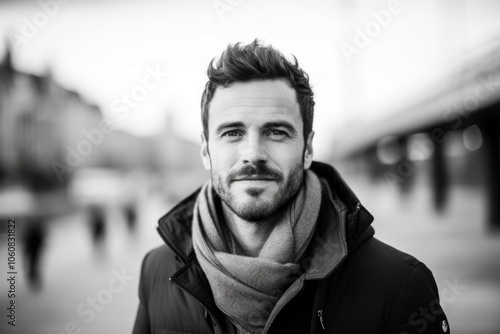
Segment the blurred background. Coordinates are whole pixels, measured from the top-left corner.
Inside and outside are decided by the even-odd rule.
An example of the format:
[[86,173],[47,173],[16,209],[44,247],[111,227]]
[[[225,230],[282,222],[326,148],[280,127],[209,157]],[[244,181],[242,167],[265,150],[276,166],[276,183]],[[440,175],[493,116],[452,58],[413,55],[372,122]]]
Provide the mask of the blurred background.
[[[66,333],[80,328],[82,333],[130,333],[135,319],[140,262],[147,251],[163,243],[155,230],[158,219],[178,201],[196,189],[208,177],[199,158],[201,124],[199,107],[209,61],[231,42],[250,42],[256,37],[297,58],[310,77],[315,94],[315,159],[335,165],[375,218],[376,237],[419,258],[433,271],[453,333],[500,333],[500,27],[500,2],[492,0],[392,0],[280,1],[246,0],[148,1],[18,0],[0,2],[0,212],[1,226],[0,265],[6,277],[1,279],[1,333]],[[16,219],[16,327],[7,325],[8,289],[7,220]]]

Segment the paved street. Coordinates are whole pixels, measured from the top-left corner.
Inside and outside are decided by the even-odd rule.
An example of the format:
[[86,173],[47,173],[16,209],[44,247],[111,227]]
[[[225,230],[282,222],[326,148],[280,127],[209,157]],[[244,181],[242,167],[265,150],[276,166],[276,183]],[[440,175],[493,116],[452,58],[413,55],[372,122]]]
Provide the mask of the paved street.
[[[157,217],[170,206],[150,199],[142,204],[139,214],[140,223],[136,231],[130,232],[127,228],[124,215],[119,211],[111,209],[107,214],[106,234],[101,248],[94,248],[89,227],[83,211],[51,222],[48,233],[48,238],[42,261],[42,289],[38,292],[32,290],[27,286],[23,270],[19,275],[17,303],[17,324],[15,329],[7,325],[3,315],[0,333],[46,334],[50,333],[54,334],[65,333],[65,326],[71,326],[73,321],[85,333],[130,333],[133,325],[138,300],[137,291],[141,259],[147,251],[162,243],[155,229]],[[2,310],[6,298],[4,294],[5,284],[2,279]],[[87,298],[95,299],[97,305],[94,310]],[[117,276],[122,277],[125,283],[120,282]],[[0,261],[6,262],[4,253]],[[110,293],[102,290],[115,290]],[[99,300],[103,301],[106,305],[100,304]],[[112,280],[112,288],[108,287]]]

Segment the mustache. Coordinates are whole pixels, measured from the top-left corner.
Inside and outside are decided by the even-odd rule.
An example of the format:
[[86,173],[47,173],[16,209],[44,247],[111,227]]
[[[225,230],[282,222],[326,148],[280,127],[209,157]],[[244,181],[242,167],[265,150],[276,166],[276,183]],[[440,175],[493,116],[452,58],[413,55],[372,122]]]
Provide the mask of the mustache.
[[228,178],[231,181],[238,178],[247,177],[255,177],[272,178],[279,182],[283,180],[283,176],[281,172],[275,170],[264,164],[252,165],[248,164],[237,170],[233,171],[229,173]]

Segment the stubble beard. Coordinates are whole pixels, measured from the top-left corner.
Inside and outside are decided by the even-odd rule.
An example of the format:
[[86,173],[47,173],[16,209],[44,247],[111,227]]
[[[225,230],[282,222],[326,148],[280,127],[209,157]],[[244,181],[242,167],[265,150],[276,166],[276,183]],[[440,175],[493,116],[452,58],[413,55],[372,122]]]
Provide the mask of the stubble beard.
[[272,200],[267,201],[259,197],[261,191],[250,188],[247,192],[250,198],[244,202],[239,201],[230,190],[231,184],[231,180],[223,179],[221,175],[212,171],[211,174],[212,183],[215,191],[221,199],[232,212],[243,220],[257,224],[262,223],[281,212],[296,195],[303,184],[304,176],[303,164],[299,161],[290,172],[288,178],[282,178],[278,184],[278,188],[273,196]]

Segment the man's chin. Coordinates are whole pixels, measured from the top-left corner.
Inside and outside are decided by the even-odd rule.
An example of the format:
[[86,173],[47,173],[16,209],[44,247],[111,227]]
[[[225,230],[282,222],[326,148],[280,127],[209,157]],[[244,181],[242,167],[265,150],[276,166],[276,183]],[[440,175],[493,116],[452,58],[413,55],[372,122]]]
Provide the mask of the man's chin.
[[[235,194],[236,197],[232,197],[238,201],[229,201],[231,202],[226,204],[231,210],[235,214],[239,217],[247,221],[252,222],[258,222],[266,219],[273,215],[275,211],[275,206],[272,199],[266,197],[258,196],[254,196],[246,193],[244,194]],[[261,190],[258,188],[256,192]],[[252,190],[248,190],[249,192],[254,191]]]
[[232,210],[237,216],[244,220],[248,222],[257,223],[264,221],[270,217],[274,215],[274,211],[267,205],[252,206],[244,205],[238,208],[241,210],[235,209],[237,210]]

